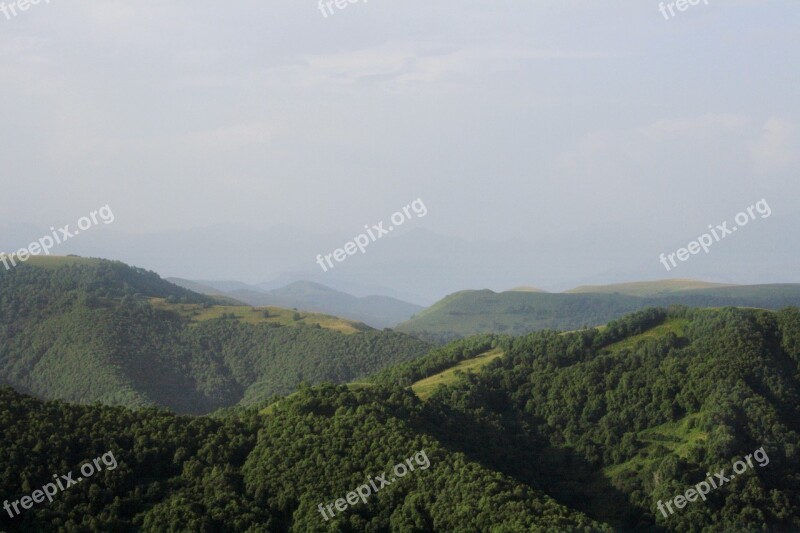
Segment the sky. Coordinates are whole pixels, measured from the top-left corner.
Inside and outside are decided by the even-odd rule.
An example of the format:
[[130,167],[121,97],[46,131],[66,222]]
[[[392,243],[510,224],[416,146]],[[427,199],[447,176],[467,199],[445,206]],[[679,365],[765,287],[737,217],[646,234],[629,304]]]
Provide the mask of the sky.
[[[505,288],[521,284],[563,289],[576,282],[687,277],[746,282],[800,281],[797,237],[800,154],[800,3],[794,1],[704,0],[666,19],[653,0],[529,2],[364,0],[328,9],[312,0],[258,2],[45,0],[13,16],[0,15],[0,209],[0,248],[13,251],[53,226],[60,226],[109,204],[115,220],[71,241],[62,251],[100,254],[182,278],[265,281],[305,269],[326,280],[314,261],[418,198],[425,202],[428,215],[327,273],[435,298],[458,288]],[[657,259],[764,198],[774,213],[716,248],[667,273]],[[448,283],[446,249],[462,263],[480,255],[479,266]],[[226,261],[199,262],[196,257],[224,248]],[[459,251],[431,244],[443,239]]]

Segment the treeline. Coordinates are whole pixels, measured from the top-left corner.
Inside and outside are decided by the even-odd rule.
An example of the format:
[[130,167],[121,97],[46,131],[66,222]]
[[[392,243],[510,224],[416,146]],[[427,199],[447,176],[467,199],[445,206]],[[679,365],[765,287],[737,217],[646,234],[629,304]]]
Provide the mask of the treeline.
[[[436,352],[427,363],[384,375],[374,385],[353,389],[334,385],[304,386],[262,415],[239,407],[220,416],[192,418],[158,411],[40,402],[7,389],[0,391],[0,499],[14,500],[92,457],[112,449],[120,465],[61,493],[52,504],[37,504],[20,518],[0,518],[0,529],[11,531],[91,529],[109,531],[491,531],[794,531],[800,527],[800,312],[794,308],[776,312],[734,309],[698,310],[677,308],[633,314],[601,331],[594,329],[565,334],[547,330],[512,339],[487,336]],[[421,402],[404,384],[449,357],[456,361],[496,345],[507,353],[478,373],[465,375]],[[667,500],[762,446],[770,459],[667,518],[656,510],[656,501]],[[408,474],[326,522],[317,505],[330,503],[424,448],[432,467]],[[201,344],[226,334],[210,329]],[[210,324],[213,329],[236,325],[227,321]]]
[[159,406],[183,413],[205,413],[242,402],[249,405],[265,402],[270,396],[292,392],[298,383],[346,382],[365,377],[387,366],[407,361],[426,353],[431,346],[415,338],[392,331],[366,331],[351,335],[300,324],[288,327],[272,324],[250,324],[227,318],[192,324],[174,312],[156,309],[149,302],[150,296],[211,305],[209,299],[168,283],[150,273],[118,263],[99,260],[95,263],[47,269],[23,265],[0,276],[0,380],[20,390],[42,397],[81,403],[98,402],[132,407]]
[[[313,389],[305,388],[281,404],[270,418],[240,410],[237,416],[220,419],[182,417],[150,409],[133,412],[123,408],[77,406],[34,400],[5,389],[0,391],[0,411],[5,432],[0,435],[0,501],[17,500],[51,480],[52,475],[76,471],[78,465],[111,449],[119,466],[89,478],[57,495],[52,503],[38,503],[18,517],[0,516],[0,529],[8,531],[189,531],[193,532],[356,531],[544,531],[549,530],[608,531],[612,530],[564,506],[542,492],[468,459],[463,453],[448,448],[418,430],[415,424],[425,416],[424,408],[412,393],[374,388],[351,392],[346,387],[322,386]],[[371,495],[369,499],[326,521],[318,511],[318,505],[332,502],[384,471],[391,480],[391,467],[423,449],[430,461],[430,469],[413,471]]]
[[549,329],[569,331],[602,325],[631,313],[651,307],[665,308],[676,305],[711,308],[730,306],[752,307],[777,310],[787,306],[800,306],[800,284],[730,287],[681,291],[659,295],[639,296],[616,293],[551,293],[509,292],[497,293],[487,290],[458,292],[445,298],[395,328],[430,342],[442,344],[455,339],[483,333],[522,335],[534,331]]
[[[603,347],[660,320],[661,312],[638,313],[614,324],[605,331],[588,330],[567,334],[545,331],[513,339],[505,347],[507,355],[476,375],[465,376],[457,385],[437,390],[428,403],[441,412],[438,432],[448,433],[447,421],[458,420],[458,426],[484,427],[495,436],[504,435],[498,442],[473,442],[474,454],[498,468],[511,470],[532,483],[548,483],[552,494],[569,500],[579,509],[624,529],[657,527],[672,531],[800,530],[800,359],[799,354],[800,314],[796,307],[774,312],[736,309],[698,310],[672,308],[664,319],[690,321],[685,337],[669,332],[657,338],[644,338],[632,347],[608,350]],[[658,500],[666,501],[705,478],[705,472],[715,472],[763,446],[772,461],[768,466],[745,474],[710,494],[707,502],[696,503],[666,518],[654,508]],[[535,461],[540,470],[526,472],[522,465]],[[507,449],[528,449],[525,454],[500,454]]]
[[0,515],[0,531],[110,531],[121,532],[144,531],[275,531],[273,513],[257,504],[242,491],[243,478],[239,470],[255,444],[260,421],[255,413],[222,419],[184,417],[153,409],[134,411],[119,407],[81,406],[35,400],[4,388],[0,394],[0,501],[16,502],[59,476],[73,472],[73,481],[80,476],[78,466],[111,450],[118,464],[117,468],[100,472],[56,494],[52,502],[33,503],[33,507],[12,518],[4,510]]
[[408,362],[392,366],[383,370],[372,376],[371,381],[389,385],[409,386],[417,381],[435,374],[453,366],[462,361],[473,358],[493,348],[499,346],[504,337],[492,334],[485,334],[454,341],[442,347],[435,348],[425,355]]

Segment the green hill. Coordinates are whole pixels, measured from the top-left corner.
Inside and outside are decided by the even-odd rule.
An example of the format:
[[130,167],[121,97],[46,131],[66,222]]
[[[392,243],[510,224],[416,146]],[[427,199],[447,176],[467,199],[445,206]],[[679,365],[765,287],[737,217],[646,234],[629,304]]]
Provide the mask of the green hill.
[[632,294],[624,294],[617,290],[608,289],[601,292],[545,293],[525,292],[462,291],[448,296],[395,329],[431,342],[443,343],[453,339],[481,333],[500,333],[517,335],[544,329],[573,330],[588,326],[597,326],[635,311],[654,306],[685,305],[695,307],[715,307],[734,306],[776,309],[800,304],[800,284],[784,284],[743,286],[718,286],[702,288],[686,288],[699,286],[696,282],[674,279],[675,283],[626,284],[612,287],[626,290]]
[[541,289],[535,287],[527,286],[520,286],[508,290],[508,291],[505,292],[534,292],[539,293],[548,292]]
[[623,283],[617,284],[581,286],[564,292],[569,294],[592,293],[602,293],[606,294],[615,293],[624,294],[634,296],[657,296],[682,291],[690,290],[732,287],[736,285],[714,283],[689,279],[666,279],[668,280]]
[[0,381],[40,397],[83,403],[100,402],[113,405],[166,407],[179,412],[202,413],[233,405],[261,402],[273,395],[289,393],[301,382],[345,382],[363,377],[389,365],[412,359],[428,351],[429,345],[401,333],[374,330],[359,323],[328,316],[271,308],[264,309],[217,304],[214,297],[200,295],[166,282],[155,274],[116,262],[71,258],[43,258],[0,273]]
[[[101,471],[15,517],[0,513],[2,531],[368,531],[710,531],[798,531],[800,520],[800,310],[676,309],[647,309],[608,323],[606,328],[563,333],[542,330],[519,337],[485,335],[448,344],[423,357],[381,371],[370,386],[303,386],[261,415],[256,409],[233,409],[220,416],[180,416],[152,409],[73,405],[37,400],[0,388],[0,501],[15,502],[52,480],[53,475],[79,471],[80,465],[111,453]],[[477,371],[457,375],[434,388],[425,402],[408,387],[457,363],[490,357],[488,348],[504,352]],[[728,474],[730,481],[664,516],[657,507],[706,479],[709,472]],[[733,478],[733,463],[755,454],[756,460]],[[365,498],[346,501],[349,492],[369,485],[376,482]],[[320,514],[329,504],[333,517]]]
[[210,306],[198,304],[185,304],[171,303],[163,298],[150,298],[150,304],[157,309],[171,311],[178,314],[193,324],[221,318],[233,319],[250,324],[269,324],[287,326],[318,326],[324,329],[346,333],[354,333],[374,330],[365,324],[319,313],[299,312],[292,310],[275,307],[252,307],[241,304],[237,305],[230,305],[226,303],[220,303]]
[[170,278],[177,285],[205,294],[226,296],[251,305],[297,309],[307,312],[315,312],[348,318],[352,320],[365,323],[376,328],[393,327],[409,318],[422,309],[420,306],[389,297],[373,295],[360,298],[328,287],[320,284],[307,281],[299,281],[271,291],[263,291],[257,287],[241,288],[233,288],[224,292],[208,285],[176,278]]

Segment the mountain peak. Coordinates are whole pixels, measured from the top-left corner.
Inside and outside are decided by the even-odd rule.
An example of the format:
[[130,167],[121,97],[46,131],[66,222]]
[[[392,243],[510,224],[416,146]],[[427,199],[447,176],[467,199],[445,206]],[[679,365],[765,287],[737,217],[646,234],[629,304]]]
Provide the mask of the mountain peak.
[[513,288],[509,289],[504,292],[525,292],[544,293],[549,292],[539,288],[530,286],[520,286]]

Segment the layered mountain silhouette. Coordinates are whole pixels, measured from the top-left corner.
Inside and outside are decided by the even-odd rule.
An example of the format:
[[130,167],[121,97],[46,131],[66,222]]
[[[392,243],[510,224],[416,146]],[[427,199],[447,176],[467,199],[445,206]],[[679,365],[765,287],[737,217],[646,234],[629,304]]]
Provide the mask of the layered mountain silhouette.
[[344,382],[366,376],[386,366],[420,356],[430,348],[426,343],[401,333],[375,330],[364,324],[326,315],[269,307],[257,308],[193,292],[163,280],[157,274],[111,261],[73,257],[35,257],[11,270],[0,272],[0,380],[20,390],[43,398],[82,403],[98,402],[133,407],[158,406],[185,413],[204,413],[220,408],[259,402],[276,394],[290,393],[299,383]]
[[262,306],[273,306],[325,313],[363,322],[375,328],[393,327],[410,318],[424,307],[386,296],[373,295],[362,297],[357,297],[331,288],[321,284],[307,281],[300,281],[272,290],[264,290],[258,287],[236,282],[197,282],[176,278],[168,278],[175,284],[203,294],[227,296],[251,305]]

